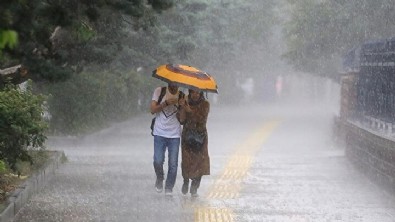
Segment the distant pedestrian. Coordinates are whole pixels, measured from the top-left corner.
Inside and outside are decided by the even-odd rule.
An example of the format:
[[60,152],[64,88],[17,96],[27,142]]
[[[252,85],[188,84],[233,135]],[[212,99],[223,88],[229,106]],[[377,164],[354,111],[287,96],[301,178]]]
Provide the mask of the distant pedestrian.
[[277,76],[275,86],[276,91],[276,95],[277,99],[281,99],[282,95],[283,87],[283,78],[280,74],[280,76]]
[[[177,118],[176,115],[178,111],[178,102],[181,97],[183,97],[183,93],[178,90],[178,86],[169,83],[168,87],[160,87],[156,88],[153,94],[150,109],[152,114],[156,115],[155,121],[153,128],[152,134],[154,137],[154,150],[153,163],[156,176],[156,180],[155,187],[157,192],[162,192],[163,188],[164,173],[163,166],[165,159],[166,148],[168,151],[168,171],[165,186],[165,194],[171,196],[176,179],[177,174],[180,139],[182,129],[180,123]],[[160,103],[157,102],[161,99]]]
[[179,117],[180,121],[183,125],[182,138],[181,136],[182,158],[181,166],[183,179],[182,193],[187,194],[188,192],[190,179],[192,181],[191,186],[189,191],[193,197],[198,197],[197,191],[200,185],[201,179],[203,175],[210,175],[210,163],[208,151],[208,135],[206,125],[210,108],[210,104],[204,97],[203,92],[193,90],[189,90],[188,98],[184,100],[180,100],[180,108]]

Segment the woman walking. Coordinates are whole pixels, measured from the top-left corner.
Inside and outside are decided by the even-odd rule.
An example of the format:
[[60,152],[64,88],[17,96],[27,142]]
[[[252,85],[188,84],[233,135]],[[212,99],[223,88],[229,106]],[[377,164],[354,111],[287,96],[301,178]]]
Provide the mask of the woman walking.
[[191,180],[190,193],[192,197],[198,197],[197,190],[199,188],[202,176],[210,174],[210,163],[208,151],[208,137],[206,125],[210,106],[209,102],[204,97],[203,92],[194,90],[189,90],[189,96],[184,100],[180,100],[180,112],[178,113],[180,122],[183,126],[182,134],[181,138],[182,156],[181,168],[184,181],[182,188],[182,193],[187,194],[188,192],[190,179]]

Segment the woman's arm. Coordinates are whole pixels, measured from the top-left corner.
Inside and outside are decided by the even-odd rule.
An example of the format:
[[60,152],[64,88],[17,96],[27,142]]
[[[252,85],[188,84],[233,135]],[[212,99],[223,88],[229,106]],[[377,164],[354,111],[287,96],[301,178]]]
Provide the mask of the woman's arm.
[[205,127],[207,120],[210,107],[210,105],[208,101],[204,101],[204,102],[191,112],[190,119],[191,117],[192,121],[197,123],[200,125],[204,125]]
[[191,109],[185,99],[186,98],[183,98],[179,100],[180,109],[179,110],[177,114],[177,117],[180,123],[183,124],[185,123],[187,116],[187,112],[191,112]]

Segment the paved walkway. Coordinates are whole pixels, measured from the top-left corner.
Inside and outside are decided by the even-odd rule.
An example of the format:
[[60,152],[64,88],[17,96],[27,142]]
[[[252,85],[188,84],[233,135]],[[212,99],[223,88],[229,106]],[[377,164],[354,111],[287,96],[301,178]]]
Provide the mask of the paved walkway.
[[150,116],[147,114],[81,139],[52,139],[48,144],[51,148],[64,150],[70,160],[60,167],[57,174],[42,191],[33,197],[17,216],[15,221],[96,221],[100,222],[117,221],[285,221],[367,221],[393,222],[395,217],[395,197],[383,191],[364,176],[348,162],[341,147],[337,147],[332,143],[331,134],[332,114],[322,108],[273,107],[255,106],[249,107],[213,107],[209,117],[209,147],[212,175],[203,177],[200,192],[201,197],[194,199],[180,193],[182,179],[179,172],[173,197],[167,197],[154,191],[154,174],[152,164],[152,138],[149,133]]

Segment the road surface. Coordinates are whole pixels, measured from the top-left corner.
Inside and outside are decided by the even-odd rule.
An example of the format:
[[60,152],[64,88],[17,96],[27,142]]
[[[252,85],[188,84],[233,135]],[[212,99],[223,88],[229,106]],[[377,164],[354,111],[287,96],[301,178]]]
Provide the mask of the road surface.
[[149,128],[151,118],[150,114],[144,114],[94,134],[79,139],[69,138],[52,138],[48,143],[49,149],[63,149],[69,160],[59,168],[56,175],[41,192],[37,193],[15,218],[16,222],[35,221],[39,222],[52,221],[93,221],[97,222],[122,221],[187,221],[276,221],[280,222],[289,221],[366,221],[395,222],[395,197],[374,184],[349,162],[345,156],[343,148],[332,141],[332,131],[333,113],[324,107],[308,106],[303,107],[251,105],[218,107],[212,105],[208,123],[209,139],[209,151],[211,162],[211,175],[203,177],[198,198],[181,195],[182,176],[180,168],[173,196],[169,197],[156,193],[154,186],[155,178],[152,164],[153,142]]

